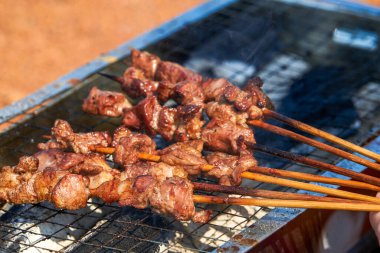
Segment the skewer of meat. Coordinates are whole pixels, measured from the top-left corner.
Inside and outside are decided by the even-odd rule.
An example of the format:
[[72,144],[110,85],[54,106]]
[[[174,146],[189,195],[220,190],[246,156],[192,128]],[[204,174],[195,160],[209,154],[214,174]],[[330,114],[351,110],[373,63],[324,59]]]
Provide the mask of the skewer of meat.
[[[270,101],[261,90],[262,82],[257,78],[251,81],[243,91],[223,79],[211,79],[201,84],[202,78],[195,73],[190,71],[179,65],[174,63],[162,61],[157,57],[146,52],[140,52],[136,50],[132,50],[132,68],[139,69],[143,72],[149,72],[151,77],[156,79],[159,82],[171,82],[169,96],[162,96],[158,84],[156,89],[152,89],[151,94],[158,91],[158,97],[162,100],[168,99],[176,93],[175,97],[179,95],[185,97],[182,101],[189,101],[193,103],[195,99],[186,99],[186,89],[188,94],[192,95],[187,98],[196,97],[202,99],[198,94],[203,91],[206,100],[210,100],[228,102],[233,104],[237,110],[244,111],[254,111],[253,116],[249,119],[260,119],[263,115],[268,116],[281,121],[301,130],[335,143],[339,144],[351,150],[355,151],[375,160],[380,162],[380,155],[315,128],[301,122],[293,120],[271,110],[272,108]],[[314,142],[315,146],[319,148],[374,169],[380,170],[379,165],[337,149],[327,145],[320,142]],[[107,75],[106,76],[118,81],[125,87],[132,77],[125,73],[123,78],[117,78]],[[304,142],[305,138],[287,133],[283,133],[287,136],[298,140]],[[268,124],[255,125],[268,130]],[[203,89],[199,92],[199,86]],[[130,89],[124,89],[127,93]],[[253,124],[258,122],[248,122]]]
[[[270,176],[245,171],[241,173],[240,177],[256,181],[273,184],[299,189],[305,190],[327,194],[333,196],[344,198],[351,199],[380,203],[380,199],[373,197],[335,189],[330,188],[291,180]],[[143,154],[138,157],[153,161],[158,162],[162,159],[158,156],[147,154]],[[346,181],[345,184],[350,186],[350,187],[354,186],[356,188],[363,188],[362,184],[359,182]],[[216,167],[210,164],[206,164],[201,167],[201,172],[208,172]],[[369,189],[376,190],[371,186],[367,187],[365,184],[364,188]],[[268,172],[271,173],[270,171],[263,168],[260,169]],[[250,170],[255,171],[254,167]],[[107,149],[110,151],[112,149]],[[321,180],[320,178],[317,180]],[[355,184],[359,183],[359,185]]]
[[[109,167],[104,158],[98,154],[87,154],[67,153],[54,149],[49,149],[28,157],[22,157],[17,165],[12,167],[8,166],[3,167],[0,174],[3,179],[0,183],[0,200],[17,204],[47,201],[51,202],[59,208],[72,210],[84,207],[89,197],[97,197],[107,202],[117,202],[122,206],[128,205],[138,208],[145,208],[149,206],[158,213],[174,216],[177,220],[187,220],[191,219],[196,222],[208,222],[211,213],[207,210],[196,213],[194,203],[225,204],[237,203],[248,205],[317,208],[363,211],[380,211],[380,205],[375,205],[370,203],[319,197],[325,201],[286,200],[270,199],[242,199],[226,197],[218,197],[193,194],[193,185],[187,178],[187,173],[179,167],[175,167],[160,163],[149,164],[149,173],[141,174],[135,177],[129,177],[127,172],[120,172]],[[225,191],[245,193],[249,195],[258,194],[257,190],[252,193],[249,189],[224,187],[204,184],[197,187],[204,190],[212,189],[223,192]],[[312,197],[308,199],[319,199]],[[302,198],[298,194],[297,198]],[[339,207],[336,203],[340,203]]]
[[[245,113],[236,113],[229,105],[223,105],[213,102],[206,105],[205,109],[212,119],[205,128],[201,129],[203,122],[197,113],[190,115],[190,119],[195,115],[196,121],[183,120],[182,122],[188,121],[187,126],[181,129],[189,129],[190,135],[181,135],[182,137],[187,136],[193,136],[194,139],[198,139],[200,134],[205,143],[207,148],[218,151],[233,153],[238,151],[237,139],[241,134],[250,141],[249,147],[253,148],[252,141],[254,141],[253,132],[244,122],[247,117]],[[301,158],[297,155],[288,153],[284,156],[285,151],[271,152],[273,155],[291,159],[317,168],[348,176],[354,179],[375,185],[380,186],[380,179],[339,167],[308,158]],[[139,121],[139,127],[146,122],[151,126],[151,122],[154,115],[161,115],[160,112],[164,111],[155,98],[156,97],[149,97],[140,102],[139,111],[144,115],[151,115],[144,118],[143,122]],[[163,135],[167,140],[171,140],[171,133],[176,132],[176,126],[172,127],[170,121],[165,127],[160,128],[158,123],[155,129]],[[153,122],[167,122],[163,118],[158,118]],[[168,111],[175,111],[175,108],[167,108]],[[152,103],[149,101],[153,101],[154,106],[146,106]],[[183,138],[182,141],[190,138]],[[182,113],[178,118],[182,118]],[[266,151],[271,148],[265,148]],[[148,109],[153,107],[154,110]],[[201,124],[193,124],[197,122]]]

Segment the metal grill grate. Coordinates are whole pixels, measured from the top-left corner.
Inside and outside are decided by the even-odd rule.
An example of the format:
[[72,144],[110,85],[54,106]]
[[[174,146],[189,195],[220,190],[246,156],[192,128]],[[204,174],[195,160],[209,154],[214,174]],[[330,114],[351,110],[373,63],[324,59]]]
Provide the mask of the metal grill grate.
[[[265,80],[265,92],[273,99],[278,111],[311,124],[357,143],[361,143],[379,129],[380,107],[379,53],[339,44],[333,41],[333,33],[336,28],[361,29],[380,35],[379,22],[344,14],[292,6],[270,1],[241,1],[177,32],[145,49],[165,59],[178,62],[207,76],[224,76],[238,84],[243,84],[251,75],[259,75]],[[115,252],[119,251],[142,252],[212,251],[229,241],[271,210],[267,208],[198,205],[198,208],[210,208],[215,211],[213,219],[206,225],[182,222],[154,214],[149,210],[138,210],[126,207],[122,208],[90,200],[87,208],[76,211],[57,210],[49,204],[25,205],[3,205],[0,212],[0,251],[11,252],[48,252],[52,251],[69,252]],[[16,164],[19,156],[36,152],[36,143],[44,141],[41,136],[48,133],[55,119],[59,118],[69,120],[75,131],[112,130],[120,124],[120,120],[86,115],[81,110],[81,102],[93,85],[110,90],[119,90],[118,85],[95,74],[68,90],[2,125],[3,132],[0,137],[0,165]],[[314,149],[280,137],[257,131],[257,138],[260,143],[303,154],[332,163],[337,159]],[[316,173],[321,172],[311,168],[295,166],[278,159],[256,154],[262,165]],[[120,61],[109,66],[104,71],[114,74],[121,74],[128,65]],[[295,191],[282,187],[257,183],[243,182],[247,185],[268,189]],[[245,242],[252,245],[256,242],[252,240]]]

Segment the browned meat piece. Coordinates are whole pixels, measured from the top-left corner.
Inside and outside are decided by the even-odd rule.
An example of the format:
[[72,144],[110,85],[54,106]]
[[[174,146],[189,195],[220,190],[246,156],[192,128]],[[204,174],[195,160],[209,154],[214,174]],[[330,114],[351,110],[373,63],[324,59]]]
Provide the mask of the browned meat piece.
[[145,76],[149,79],[154,79],[158,66],[160,62],[160,58],[147,52],[144,52],[133,49],[131,52],[131,56],[132,66],[141,70],[144,71]]
[[258,77],[254,77],[248,81],[243,90],[247,92],[251,95],[253,100],[253,104],[258,106],[259,108],[263,108],[274,109],[274,105],[273,104],[269,98],[264,92],[262,89],[263,83],[263,81]]
[[[165,140],[169,141],[173,140],[178,141],[184,141],[192,139],[199,139],[201,135],[201,129],[204,123],[201,119],[202,111],[202,106],[192,105],[179,106],[176,108],[162,107],[154,96],[149,96],[143,100],[131,110],[130,114],[141,122],[147,134],[154,137],[158,132]],[[127,124],[129,128],[131,124]]]
[[118,142],[114,144],[115,150],[114,157],[114,161],[120,165],[124,166],[135,163],[139,160],[138,153],[146,153],[151,154],[155,152],[156,146],[154,141],[148,136],[143,134],[137,133],[131,133],[131,135],[127,137],[120,138]]
[[236,112],[231,105],[216,103],[218,102],[210,102],[205,105],[206,112],[207,114],[210,119],[215,119],[223,121],[229,121],[235,124],[237,124],[248,128],[248,126],[246,123],[247,117],[248,119],[248,114],[244,112]]
[[153,96],[149,96],[143,100],[138,103],[135,108],[137,114],[142,122],[147,134],[153,136],[157,134],[159,115],[160,112],[162,108],[155,97]]
[[224,96],[225,100],[234,105],[237,110],[242,111],[247,111],[254,104],[254,100],[252,99],[252,95],[247,92],[241,90],[236,86],[228,86],[224,91]]
[[70,171],[72,173],[79,174],[84,176],[88,179],[88,183],[87,187],[91,190],[98,188],[99,186],[108,181],[112,180],[119,175],[119,171],[111,168],[105,160],[104,156],[96,153],[88,154],[84,156],[83,162],[71,168]]
[[123,77],[122,87],[123,91],[125,91],[127,95],[133,98],[139,98],[151,95],[158,89],[159,83],[159,82],[151,80],[147,78],[142,70],[134,67],[130,67],[124,72]]
[[130,131],[127,127],[123,126],[119,126],[121,127],[116,128],[114,132],[113,137],[112,144],[110,144],[114,147],[119,143],[121,139],[125,137],[127,138],[131,136],[132,135],[132,131]]
[[108,203],[116,202],[120,199],[119,192],[118,194],[119,190],[120,181],[117,177],[116,179],[109,181],[105,182],[99,186],[99,187],[89,191],[91,191],[91,196],[93,196],[97,197],[101,199],[105,202]]
[[42,171],[38,172],[34,181],[34,189],[36,193],[38,201],[39,202],[46,201],[50,201],[51,199],[51,192],[52,194],[54,188],[62,178],[70,173],[69,171],[50,168],[47,168]]
[[173,83],[165,81],[160,81],[159,84],[157,91],[157,97],[159,101],[164,103],[174,96],[175,86],[176,88],[176,83]]
[[226,102],[233,104],[237,110],[247,112],[250,119],[258,119],[262,118],[262,113],[260,108],[264,108],[265,107],[271,109],[273,108],[273,104],[270,100],[262,90],[261,88],[263,84],[260,78],[257,77],[250,80],[247,84],[243,90],[232,84],[224,79],[210,79],[202,84],[202,88],[207,101]]
[[192,197],[193,187],[191,183],[187,178],[187,173],[182,169],[178,167],[174,167],[163,163],[151,164],[150,174],[142,175],[132,178],[125,179],[122,172],[121,181],[119,188],[120,199],[119,204],[123,206],[128,205],[138,208],[145,208],[150,205],[152,209],[159,213],[167,215],[167,214],[171,215],[180,220],[188,220],[194,218],[195,221],[200,222],[207,222],[211,212],[206,212],[196,213]]
[[132,128],[137,130],[141,128],[143,123],[141,121],[136,111],[136,109],[134,106],[133,108],[125,110],[124,113],[123,119],[122,121],[124,126]]
[[206,126],[202,131],[202,140],[205,141],[205,145],[213,151],[217,151],[235,154],[239,152],[238,144],[237,141],[240,136],[244,136],[245,140],[255,142],[253,130],[246,124],[246,120],[248,116],[247,113],[234,111],[231,105],[221,104],[215,102],[211,102],[206,105],[206,111],[211,120],[210,120]]
[[242,173],[252,167],[257,166],[257,161],[253,157],[251,153],[247,152],[242,153],[238,156],[234,156],[223,153],[216,152],[207,156],[206,158],[209,164],[215,165],[215,168],[208,172],[207,175],[218,178],[221,185],[240,185],[241,181],[241,173]]
[[161,61],[158,66],[156,73],[156,80],[161,81],[166,81],[170,83],[174,83],[175,84],[184,81],[193,81],[197,83],[201,83],[202,82],[202,78],[203,77],[198,74],[175,63],[167,61]]
[[177,111],[175,108],[163,107],[159,113],[158,128],[157,130],[164,139],[168,141],[173,139],[173,136],[176,130],[176,119]]
[[133,164],[128,164],[124,166],[124,170],[121,175],[121,180],[124,180],[130,178],[135,178],[141,175],[150,175],[151,173],[151,168],[156,164],[144,161],[138,161]]
[[73,210],[85,207],[87,203],[87,200],[89,196],[89,190],[87,189],[85,179],[80,175],[70,174],[63,177],[53,189],[51,199],[57,208],[62,208],[70,210]]
[[202,131],[202,139],[210,150],[223,152],[228,153],[236,154],[240,152],[237,141],[240,136],[243,136],[246,141],[255,142],[253,131],[249,128],[244,127],[240,125],[232,123],[232,122],[213,119],[206,126]]
[[81,154],[64,152],[62,150],[50,149],[49,150],[45,150],[38,152],[32,156],[37,159],[38,159],[38,171],[42,171],[48,168],[64,170],[68,170],[73,167],[83,162],[85,158],[86,157]]
[[212,212],[211,210],[202,210],[197,212],[196,212],[192,218],[192,221],[198,223],[204,223],[202,224],[209,222],[211,218]]
[[158,184],[156,184],[150,196],[150,204],[153,210],[161,214],[167,215],[169,214],[173,216],[179,220],[190,220],[194,216],[195,212],[195,208],[192,196],[193,192],[193,187],[191,183],[187,180],[179,177],[172,177],[174,178],[169,178]]
[[207,102],[208,101],[216,101],[218,102],[222,100],[224,95],[224,92],[227,87],[230,87],[234,85],[225,79],[221,78],[217,79],[209,79],[202,84],[203,93],[204,93]]
[[193,141],[189,141],[180,143],[176,143],[165,148],[166,149],[159,150],[157,154],[161,156],[161,161],[170,165],[175,166],[180,166],[184,168],[189,175],[199,175],[201,172],[201,166],[207,164],[206,160],[202,156],[203,145],[203,141],[199,140],[195,140]]
[[107,147],[111,142],[111,137],[108,132],[98,132],[78,133],[74,133],[70,125],[67,121],[61,120],[56,120],[53,128],[52,129],[52,139],[46,143],[39,143],[38,148],[42,150],[53,149],[58,149],[56,148],[65,149],[70,147],[77,153],[87,154],[91,152],[91,146],[98,146]]
[[186,179],[188,178],[188,175],[186,171],[182,168],[178,166],[171,166],[165,163],[160,162],[158,163],[151,163],[150,170],[150,175],[151,175],[156,179],[154,180],[162,181],[168,178],[177,177],[183,178]]
[[194,105],[198,106],[203,107],[205,98],[203,91],[199,83],[192,81],[184,81],[177,84],[175,88],[175,100],[179,103],[183,105]]
[[174,141],[181,142],[189,140],[200,139],[201,135],[202,128],[205,122],[205,121],[201,120],[202,107],[194,105],[187,105],[183,106],[177,106],[176,126],[176,130],[174,134]]
[[97,146],[106,147],[110,145],[112,140],[110,135],[109,133],[105,131],[106,132],[95,132],[81,133],[77,133],[74,135],[74,139],[70,144],[71,148],[77,153],[86,154],[91,152],[91,147],[93,146]]
[[34,179],[33,174],[38,168],[38,162],[37,158],[24,156],[20,158],[19,164],[13,167],[9,166],[5,166],[0,172],[0,200],[5,201],[16,203],[23,203],[26,201],[31,201],[27,203],[35,203],[37,200],[36,196],[33,190],[33,185]]
[[122,93],[108,91],[104,91],[100,90],[95,87],[93,87],[90,92],[88,96],[84,101],[82,107],[83,111],[92,114],[105,116],[112,117],[119,117],[122,115],[123,109],[132,107],[131,103],[128,101]]

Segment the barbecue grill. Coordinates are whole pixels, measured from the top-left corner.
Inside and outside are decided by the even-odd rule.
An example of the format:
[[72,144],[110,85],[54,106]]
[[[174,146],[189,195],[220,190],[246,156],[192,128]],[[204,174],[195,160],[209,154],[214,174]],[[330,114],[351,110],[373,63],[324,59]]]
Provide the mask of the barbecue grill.
[[[156,54],[163,59],[177,62],[206,76],[227,78],[239,86],[253,75],[258,75],[265,81],[264,90],[273,101],[278,111],[380,153],[380,57],[378,43],[380,11],[363,7],[353,14],[352,9],[358,10],[354,4],[342,5],[340,1],[317,2],[307,1],[296,4],[291,1],[211,1],[116,49],[18,102],[0,111],[0,165],[16,164],[20,156],[36,152],[36,143],[44,141],[41,136],[48,133],[56,118],[68,120],[76,131],[88,131],[114,129],[120,124],[120,119],[90,116],[81,111],[82,101],[93,86],[111,90],[120,90],[119,85],[96,74],[100,70],[108,74],[120,75],[128,65],[130,48],[135,47]],[[103,203],[93,198],[86,208],[76,211],[59,210],[46,203],[31,205],[2,205],[0,211],[0,252],[47,252],[172,252],[247,251],[251,249],[274,250],[284,247],[290,250],[298,241],[292,237],[303,237],[298,234],[283,234],[284,240],[269,240],[294,222],[307,215],[308,211],[297,209],[196,205],[200,209],[213,209],[213,218],[206,224],[182,222],[155,214],[148,210],[140,210]],[[337,158],[308,146],[257,130],[256,137],[259,143],[297,153],[362,172],[364,167]],[[298,166],[283,160],[255,153],[261,165],[343,178],[343,176],[324,172],[305,166]],[[250,184],[249,187],[295,192],[294,189],[261,183]],[[313,223],[321,222],[328,212],[313,212]],[[317,233],[319,229],[310,224],[304,233]],[[292,243],[287,245],[286,235]]]

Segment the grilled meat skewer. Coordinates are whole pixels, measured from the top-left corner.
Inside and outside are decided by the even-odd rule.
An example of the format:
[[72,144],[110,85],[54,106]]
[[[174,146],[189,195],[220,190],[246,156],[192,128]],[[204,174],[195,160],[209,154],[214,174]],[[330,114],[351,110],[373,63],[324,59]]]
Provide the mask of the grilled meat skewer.
[[[355,151],[375,160],[380,162],[380,155],[327,133],[303,123],[286,117],[271,110],[272,108],[270,101],[261,90],[262,82],[259,78],[253,78],[246,86],[243,90],[242,90],[223,79],[211,79],[202,83],[202,91],[207,102],[209,99],[221,102],[225,102],[232,103],[237,110],[249,111],[250,119],[261,119],[263,113],[267,116],[274,118],[301,130],[343,146],[351,150]],[[380,166],[374,163],[365,160],[360,157],[341,152],[337,155],[374,169],[380,170]],[[132,65],[136,62],[139,55],[151,55],[148,53],[135,50],[132,53]],[[195,90],[196,81],[188,93],[187,97],[191,97],[192,94],[198,97],[197,92],[191,92],[191,90]],[[151,65],[149,61],[144,64],[137,64],[141,69]],[[330,152],[330,149],[326,149],[321,143],[317,143],[317,147]],[[180,85],[178,84],[173,84],[172,93],[175,93],[176,87]],[[144,61],[144,58],[140,57],[139,62]],[[303,141],[302,138],[297,138],[297,140]],[[170,75],[170,72],[167,72],[166,76]],[[183,94],[179,93],[181,98]],[[290,137],[292,135],[285,135]]]
[[[2,180],[0,184],[0,200],[17,204],[47,201],[51,202],[59,208],[72,210],[84,207],[89,197],[98,197],[107,202],[117,201],[122,206],[128,205],[138,208],[145,208],[149,206],[158,213],[171,215],[180,220],[187,220],[191,219],[196,222],[208,222],[211,213],[207,210],[198,212],[195,211],[194,202],[200,202],[204,203],[208,196],[193,195],[193,186],[187,178],[187,173],[179,167],[174,167],[163,163],[135,164],[135,166],[149,166],[149,170],[132,177],[125,172],[120,172],[109,167],[102,156],[98,154],[87,154],[65,153],[59,150],[49,149],[28,157],[22,157],[17,165],[12,167],[8,166],[3,167],[0,173]],[[241,204],[250,204],[261,205],[265,204],[278,206],[280,202],[283,207],[304,207],[309,202],[301,201],[278,202],[278,200],[253,200],[242,200]],[[322,198],[323,201],[339,201],[343,207],[348,205],[348,210],[377,210],[375,206],[367,203],[336,199]],[[212,189],[223,192],[230,191],[246,192],[252,195],[248,189],[232,188],[209,185]],[[315,208],[333,208],[325,202],[310,201],[310,207]],[[224,198],[223,204],[239,202],[236,198]],[[220,197],[216,201],[210,200],[205,203],[220,203]],[[200,188],[204,189],[208,186],[204,184]],[[131,172],[136,173],[136,167]],[[301,198],[298,194],[295,198]],[[334,206],[337,210],[341,208]],[[283,197],[292,197],[288,195]]]

